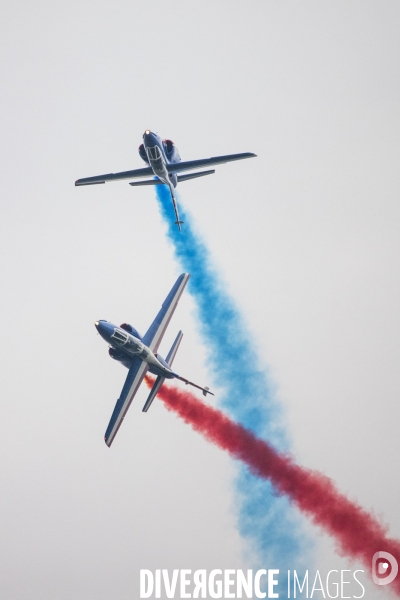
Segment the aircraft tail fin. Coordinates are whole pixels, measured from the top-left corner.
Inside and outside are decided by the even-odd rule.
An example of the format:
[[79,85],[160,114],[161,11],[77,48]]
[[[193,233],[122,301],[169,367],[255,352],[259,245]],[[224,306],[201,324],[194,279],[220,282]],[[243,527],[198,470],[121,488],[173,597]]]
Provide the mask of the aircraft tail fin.
[[[166,377],[158,376],[156,379],[144,406],[142,410],[143,412],[147,412],[161,387]],[[184,333],[180,330],[166,358],[166,362],[170,367],[173,362],[179,347],[181,341]]]

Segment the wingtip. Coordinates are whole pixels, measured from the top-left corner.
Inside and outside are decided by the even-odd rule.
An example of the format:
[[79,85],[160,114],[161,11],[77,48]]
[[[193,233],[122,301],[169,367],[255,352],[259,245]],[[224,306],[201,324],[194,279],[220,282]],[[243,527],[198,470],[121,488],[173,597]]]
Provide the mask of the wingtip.
[[181,285],[184,281],[186,287],[186,285],[190,277],[190,273],[184,272],[182,273],[181,273],[178,279],[179,280],[180,280]]

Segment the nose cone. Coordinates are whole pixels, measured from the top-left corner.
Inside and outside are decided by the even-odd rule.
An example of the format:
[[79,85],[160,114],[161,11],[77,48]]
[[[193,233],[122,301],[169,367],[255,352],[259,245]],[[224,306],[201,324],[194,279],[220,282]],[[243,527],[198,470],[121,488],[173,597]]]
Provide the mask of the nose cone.
[[145,147],[146,146],[154,146],[155,141],[157,138],[156,134],[155,134],[149,130],[146,130],[143,135],[143,139]]
[[106,321],[105,320],[95,321],[95,326],[99,334],[108,342],[110,339],[114,331],[114,326]]

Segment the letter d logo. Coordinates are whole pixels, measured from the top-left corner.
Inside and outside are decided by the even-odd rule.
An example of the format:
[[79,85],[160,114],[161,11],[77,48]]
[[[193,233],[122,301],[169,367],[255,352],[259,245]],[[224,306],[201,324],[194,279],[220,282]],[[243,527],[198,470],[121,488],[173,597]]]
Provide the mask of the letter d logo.
[[[398,573],[398,565],[397,561],[394,556],[387,552],[379,551],[374,554],[372,561],[372,578],[375,584],[380,585],[386,585],[392,582],[396,577]],[[386,572],[387,576],[383,576]]]

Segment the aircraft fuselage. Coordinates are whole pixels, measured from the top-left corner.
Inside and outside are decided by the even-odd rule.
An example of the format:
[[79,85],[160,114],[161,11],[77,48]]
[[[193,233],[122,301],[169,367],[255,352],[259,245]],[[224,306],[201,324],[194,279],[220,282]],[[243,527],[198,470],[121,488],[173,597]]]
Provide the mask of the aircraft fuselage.
[[152,169],[155,176],[161,181],[169,186],[173,205],[176,217],[176,223],[180,229],[181,222],[180,220],[174,190],[177,184],[177,175],[174,173],[170,174],[168,170],[168,165],[177,164],[181,159],[178,151],[173,143],[169,140],[163,140],[156,134],[147,129],[143,135],[143,145],[139,147],[139,153],[143,160],[149,164]]
[[106,321],[101,320],[94,322],[98,332],[104,340],[108,343],[110,347],[116,351],[115,353],[110,353],[112,357],[120,362],[129,369],[129,364],[134,357],[138,357],[144,362],[148,363],[150,372],[156,375],[160,375],[166,378],[171,379],[179,376],[172,371],[162,357],[155,354],[138,338],[124,329]]
[[177,183],[177,178],[175,174],[169,174],[168,169],[168,165],[176,164],[180,162],[181,158],[177,149],[171,140],[163,140],[156,134],[147,129],[143,136],[143,144],[139,148],[139,153],[141,157],[146,163],[150,165],[155,175],[167,184],[171,183],[175,188]]

